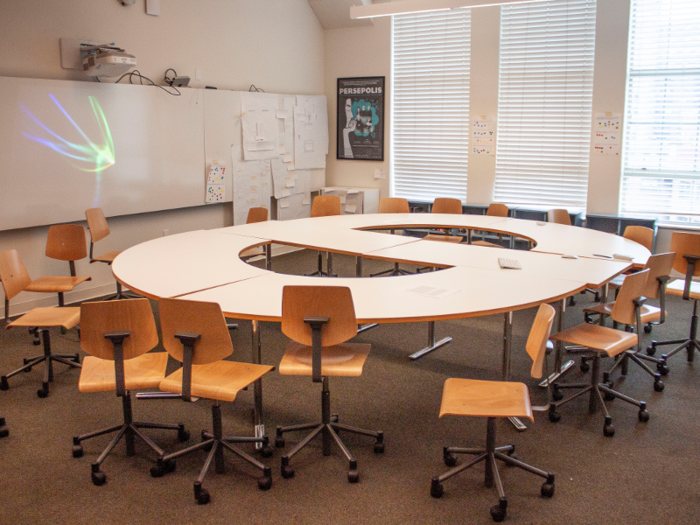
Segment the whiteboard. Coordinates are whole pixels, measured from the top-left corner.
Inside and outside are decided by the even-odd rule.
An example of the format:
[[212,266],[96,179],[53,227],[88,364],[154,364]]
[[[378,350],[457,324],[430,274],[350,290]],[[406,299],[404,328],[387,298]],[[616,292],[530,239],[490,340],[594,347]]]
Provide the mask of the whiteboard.
[[122,215],[203,205],[205,192],[203,99],[201,90],[182,90],[182,97],[172,96],[157,88],[138,85],[12,78],[0,78],[0,230],[83,220],[85,209],[101,206],[107,216]]
[[[241,92],[219,90],[181,89],[182,96],[172,96],[157,87],[140,85],[0,77],[0,231],[4,230],[84,220],[86,208],[101,207],[107,217],[205,205],[207,169],[213,161],[225,166],[225,201],[233,202],[233,181],[232,148],[242,148],[241,125]],[[316,169],[311,171],[311,192],[325,186],[325,169]],[[294,95],[275,95],[283,109],[287,99],[294,100]]]

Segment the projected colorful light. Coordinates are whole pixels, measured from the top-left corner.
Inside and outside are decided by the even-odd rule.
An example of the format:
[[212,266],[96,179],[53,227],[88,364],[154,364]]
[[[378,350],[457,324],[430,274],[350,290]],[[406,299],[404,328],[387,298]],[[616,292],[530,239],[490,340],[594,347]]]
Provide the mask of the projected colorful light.
[[115,150],[110,130],[103,111],[96,99],[92,96],[88,96],[96,122],[101,134],[102,146],[93,142],[61,105],[54,96],[50,94],[51,99],[65,117],[78,132],[85,142],[84,144],[73,143],[62,137],[45,125],[21,103],[21,107],[32,120],[55,140],[40,137],[23,132],[24,136],[46,146],[67,158],[72,165],[82,171],[95,173],[97,182],[95,194],[95,206],[98,202],[101,180],[101,173],[115,163]]

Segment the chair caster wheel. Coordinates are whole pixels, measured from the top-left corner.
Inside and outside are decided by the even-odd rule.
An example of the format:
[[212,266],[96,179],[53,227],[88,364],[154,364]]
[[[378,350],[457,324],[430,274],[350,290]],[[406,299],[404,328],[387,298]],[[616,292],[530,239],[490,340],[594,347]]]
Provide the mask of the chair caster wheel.
[[553,484],[546,482],[541,486],[541,496],[549,498],[553,497],[555,489],[554,484]]
[[651,333],[652,329],[652,326],[649,324],[648,324],[644,326],[644,333],[649,334],[647,333]]
[[568,301],[568,305],[571,306],[575,306],[576,304],[575,298],[572,296],[570,296]]
[[663,382],[664,381],[658,380],[654,382],[654,390],[657,392],[661,392],[663,391],[665,386]]
[[49,390],[48,385],[44,385],[41,389],[37,390],[37,396],[42,399],[47,397],[49,394]]
[[492,518],[494,522],[501,522],[506,518],[507,500],[504,498],[500,500],[498,505],[491,507],[490,512]]
[[275,442],[275,447],[278,448],[284,448],[285,446],[285,439],[282,437],[276,437]]
[[267,458],[272,457],[274,453],[274,449],[268,444],[268,445],[263,446],[260,450],[261,455],[263,458]]
[[292,468],[288,465],[284,465],[281,469],[281,474],[284,479],[289,479],[294,477],[295,473],[294,469]]
[[554,388],[552,392],[552,398],[556,401],[562,400],[564,397],[564,395],[560,388]]
[[185,442],[189,440],[191,436],[191,435],[190,431],[185,429],[184,425],[180,425],[178,429],[178,438],[179,442]]
[[8,390],[9,388],[9,384],[6,376],[2,376],[0,379],[0,390]]
[[72,359],[74,363],[80,364],[80,358],[79,354],[76,354]]
[[443,459],[446,466],[451,467],[455,466],[457,463],[457,458],[456,454],[447,452],[446,451],[443,455]]
[[437,477],[434,477],[431,482],[431,488],[430,493],[433,498],[439,498],[443,496],[444,490],[443,485],[439,481]]
[[384,453],[385,449],[385,444],[382,442],[376,442],[374,445],[374,453],[376,454],[380,454]]
[[582,373],[586,373],[590,370],[590,366],[587,360],[583,358],[581,360],[580,366],[580,370]]
[[156,466],[151,467],[150,471],[151,477],[158,478],[163,476],[166,474],[174,472],[176,468],[176,463],[174,459],[169,459],[171,460],[163,461],[159,460]]
[[83,457],[83,453],[84,453],[82,445],[76,445],[72,447],[72,454],[73,458],[79,458]]
[[555,410],[550,410],[548,414],[549,420],[554,423],[558,422],[561,418],[561,414]]
[[357,483],[359,480],[359,474],[358,470],[354,469],[348,471],[348,475],[347,475],[349,484],[350,483]]
[[654,344],[653,343],[649,345],[646,350],[647,354],[647,355],[652,356],[656,353],[656,348]]
[[612,424],[612,420],[610,416],[606,416],[605,421],[603,432],[604,436],[609,437],[610,437],[614,436],[615,432],[614,426]]
[[[605,400],[608,401],[613,401],[617,398],[614,395],[609,393],[610,392],[605,392],[604,397]],[[610,385],[605,385],[608,386]]]
[[258,484],[258,488],[263,491],[269,490],[271,488],[272,484],[272,477],[270,476],[264,476],[260,478],[259,478],[257,482]]
[[650,417],[649,413],[646,408],[646,403],[641,401],[640,405],[640,409],[638,413],[638,418],[640,422],[646,422],[648,421]]
[[201,485],[195,485],[195,500],[198,505],[205,505],[209,503],[211,499],[209,491],[205,489],[201,488]]
[[93,484],[97,486],[102,486],[106,481],[106,475],[103,471],[97,470],[98,471],[93,471],[91,475]]
[[658,363],[657,366],[657,371],[663,376],[667,375],[669,373],[669,369],[668,365],[664,362],[665,363]]
[[596,303],[601,301],[601,298],[600,293],[596,292],[594,298]]
[[4,438],[9,436],[9,429],[3,424],[4,425],[0,425],[0,438]]

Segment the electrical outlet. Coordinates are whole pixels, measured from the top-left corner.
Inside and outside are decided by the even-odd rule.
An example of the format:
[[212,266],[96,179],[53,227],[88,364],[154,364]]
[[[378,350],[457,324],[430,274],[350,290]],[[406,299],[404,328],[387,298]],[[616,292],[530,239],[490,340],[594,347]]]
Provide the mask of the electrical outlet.
[[163,232],[163,236],[165,236],[169,235],[169,229],[164,229]]

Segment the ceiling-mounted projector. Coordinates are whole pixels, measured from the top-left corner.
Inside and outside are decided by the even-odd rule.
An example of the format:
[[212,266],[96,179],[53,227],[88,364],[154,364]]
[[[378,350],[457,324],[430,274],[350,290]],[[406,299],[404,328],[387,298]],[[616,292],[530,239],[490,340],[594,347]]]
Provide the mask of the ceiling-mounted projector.
[[126,53],[123,49],[110,46],[91,46],[80,49],[84,52],[89,51],[83,60],[83,71],[90,76],[103,77],[112,77],[121,75],[136,66],[136,59],[133,55]]

